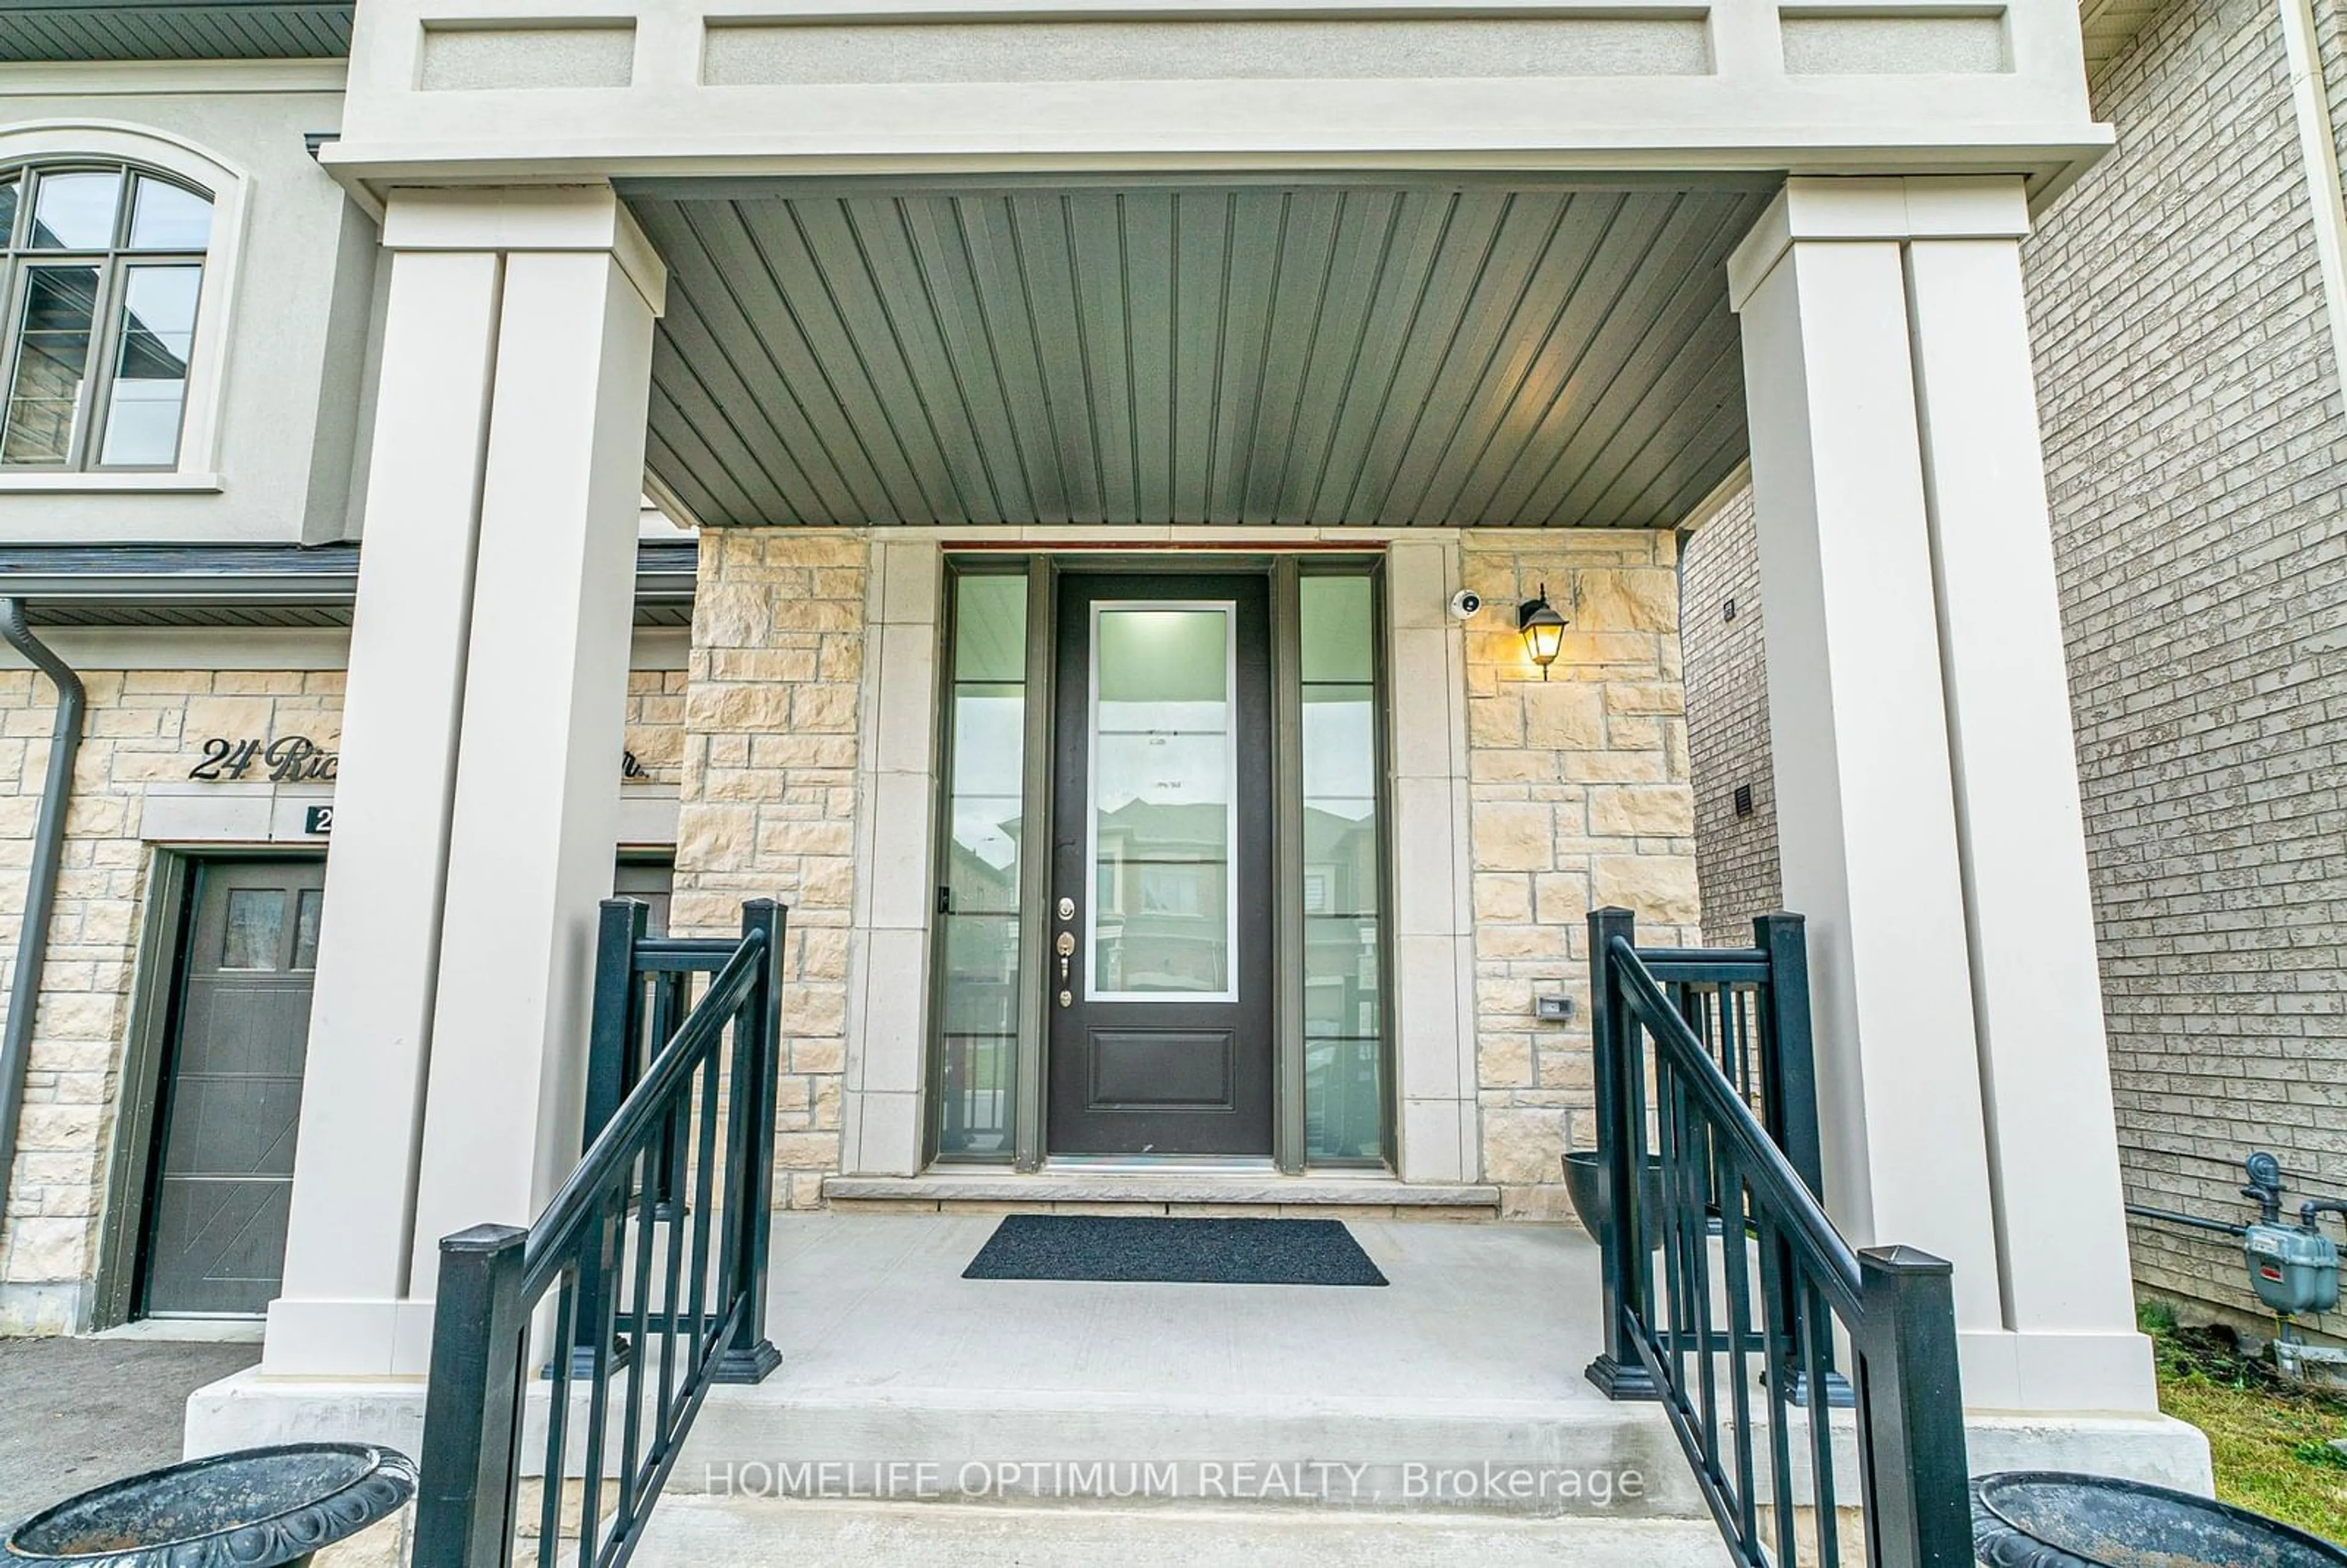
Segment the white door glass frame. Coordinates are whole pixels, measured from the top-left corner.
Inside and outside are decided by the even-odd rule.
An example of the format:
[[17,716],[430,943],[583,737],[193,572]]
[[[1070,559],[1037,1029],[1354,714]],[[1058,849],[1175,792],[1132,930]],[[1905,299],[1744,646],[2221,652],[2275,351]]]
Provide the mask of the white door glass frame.
[[[1087,675],[1085,846],[1086,949],[1083,967],[1086,1000],[1112,1002],[1235,1002],[1241,968],[1235,878],[1238,830],[1236,671],[1236,600],[1118,600],[1095,601],[1092,606]],[[1100,908],[1101,625],[1104,614],[1148,611],[1193,611],[1219,613],[1224,630],[1225,849],[1223,898],[1225,908],[1225,986],[1220,991],[1160,990],[1138,991],[1102,989],[1099,978]]]

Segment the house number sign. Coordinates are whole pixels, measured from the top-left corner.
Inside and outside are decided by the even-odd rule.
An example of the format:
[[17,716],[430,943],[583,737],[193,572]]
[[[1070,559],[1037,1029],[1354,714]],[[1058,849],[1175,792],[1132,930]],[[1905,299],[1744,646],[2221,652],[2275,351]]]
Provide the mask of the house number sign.
[[336,778],[338,753],[325,750],[303,735],[282,736],[265,744],[258,740],[213,737],[202,742],[202,758],[189,770],[188,778],[209,782],[243,779],[252,773],[257,764],[264,772],[263,776],[272,783],[332,782]]
[[[306,736],[283,736],[264,745],[259,740],[214,737],[202,742],[202,758],[190,769],[188,778],[213,782],[245,779],[259,765],[269,783],[333,782],[337,776],[339,753],[319,747]],[[653,776],[632,752],[623,753],[621,774],[626,782],[649,782]]]

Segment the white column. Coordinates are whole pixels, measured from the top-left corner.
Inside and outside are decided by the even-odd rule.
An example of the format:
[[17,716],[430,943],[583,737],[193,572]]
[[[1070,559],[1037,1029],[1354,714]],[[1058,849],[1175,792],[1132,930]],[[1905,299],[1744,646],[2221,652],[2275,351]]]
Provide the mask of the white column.
[[2147,1348],[2133,1332],[2111,1106],[2017,248],[2027,217],[2017,179],[1794,179],[1730,261],[1730,284],[1745,342],[1786,903],[1809,916],[1829,1208],[1854,1240],[1920,1245],[1952,1262],[1968,1404],[1976,1409],[2151,1409]]
[[[630,273],[627,214],[606,196],[597,210],[548,209],[546,249],[509,254],[481,517],[464,715],[415,1215],[410,1290],[419,1299],[434,1294],[439,1237],[481,1222],[528,1224],[579,1154],[587,1018],[598,901],[610,895],[618,819],[625,689],[653,323],[661,285]],[[583,220],[595,245],[551,249]]]
[[462,701],[479,485],[495,354],[502,266],[495,254],[401,254],[393,256],[366,500],[366,529],[352,638],[336,794],[338,821],[327,867],[282,1294],[270,1309],[264,1363],[271,1373],[388,1372],[406,1276],[417,1135],[439,946],[439,921]]
[[394,193],[384,241],[394,256],[337,801],[282,1298],[272,1307],[262,1371],[271,1376],[379,1376],[423,1369],[438,1235],[483,1220],[524,1220],[578,1146],[578,1062],[594,903],[610,889],[651,333],[665,271],[608,187]]
[[[1966,877],[1973,975],[2004,1295],[2023,1402],[2032,1408],[2154,1408],[2148,1346],[2136,1332],[2116,1134],[2021,264],[2015,238],[1914,240],[1907,249],[1916,375],[1938,575],[1942,658],[1955,766],[1952,777]],[[1999,192],[2015,232],[2027,221],[2017,180]]]

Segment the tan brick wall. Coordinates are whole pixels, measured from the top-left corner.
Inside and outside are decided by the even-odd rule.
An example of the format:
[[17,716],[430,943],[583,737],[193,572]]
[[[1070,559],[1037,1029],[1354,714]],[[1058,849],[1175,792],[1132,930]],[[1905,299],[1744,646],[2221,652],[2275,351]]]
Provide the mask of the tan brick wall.
[[693,642],[684,716],[673,929],[711,935],[737,930],[742,900],[770,896],[790,906],[784,968],[784,1057],[778,1098],[778,1205],[817,1207],[823,1173],[839,1168],[847,939],[855,886],[854,842],[861,680],[866,649],[867,544],[858,533],[759,529],[706,529],[702,535]]
[[[185,779],[204,738],[305,735],[329,750],[338,745],[343,676],[341,671],[157,671],[85,672],[87,708],[34,1040],[15,1176],[0,1242],[0,1287],[80,1283],[91,1276],[111,1142],[149,859],[139,831],[145,785]],[[30,671],[0,671],[0,945],[13,974],[38,800],[48,756],[54,691]],[[0,1289],[0,1332],[66,1332],[75,1304],[70,1293]]]
[[[1462,536],[1462,579],[1485,602],[1467,633],[1478,1048],[1485,1178],[1501,1184],[1506,1213],[1547,1217],[1566,1214],[1558,1161],[1565,1148],[1594,1146],[1585,917],[1592,907],[1620,904],[1638,912],[1642,938],[1672,945],[1699,940],[1694,823],[1680,663],[1675,543],[1670,534],[1602,530],[1474,530]],[[1531,663],[1514,625],[1518,604],[1542,586],[1572,624],[1546,682]],[[1553,991],[1574,999],[1570,1025],[1535,1023],[1532,999]]]
[[[1696,794],[1696,846],[1706,939],[1709,945],[1743,945],[1750,941],[1753,917],[1780,907],[1782,898],[1776,819],[1757,537],[1748,485],[1726,500],[1686,538],[1682,568],[1682,634],[1686,664],[1688,737]],[[1751,791],[1751,811],[1739,817],[1734,800],[1739,785]]]
[[[2271,9],[2256,0],[2212,0],[2163,10],[2093,83],[2096,112],[2117,128],[2117,148],[2053,206],[2024,249],[2123,1174],[2130,1201],[2236,1223],[2249,1216],[2239,1161],[2253,1148],[2277,1153],[2299,1195],[2347,1190],[2347,880],[2338,829],[2347,794],[2336,650],[2347,623],[2347,579],[2339,519],[2347,494],[2341,380],[2329,333],[2284,52]],[[2129,1235],[2137,1284],[2252,1327],[2270,1324],[2248,1288],[2237,1244],[2221,1235],[2137,1220]],[[1699,640],[1689,631],[1690,689],[1754,685],[1766,676],[1760,646]],[[1696,702],[1697,780],[1706,804],[1733,786],[1734,709]],[[1747,508],[1723,512],[1689,547],[1689,575],[1749,556],[1752,520]],[[1703,859],[1706,895],[1758,899],[1706,814]],[[2332,81],[2347,80],[2341,14],[2317,7]],[[2311,1321],[2316,1337],[2347,1337],[2347,1316]],[[1768,802],[1745,834],[1774,832]]]
[[[2255,0],[2208,0],[2163,11],[2093,85],[2096,116],[2116,125],[2118,146],[2047,212],[2024,248],[2124,1175],[2132,1201],[2237,1222],[2248,1216],[2239,1160],[2260,1147],[2277,1153],[2299,1196],[2347,1191],[2347,754],[2340,646],[2347,629],[2346,465],[2341,372],[2332,346],[2285,54],[2272,6]],[[2130,1233],[2137,1280],[2218,1310],[2257,1315],[2238,1247],[2222,1235],[2137,1222]],[[2336,118],[2347,73],[2338,7],[2315,7]],[[2311,1326],[2347,1337],[2347,1313]]]

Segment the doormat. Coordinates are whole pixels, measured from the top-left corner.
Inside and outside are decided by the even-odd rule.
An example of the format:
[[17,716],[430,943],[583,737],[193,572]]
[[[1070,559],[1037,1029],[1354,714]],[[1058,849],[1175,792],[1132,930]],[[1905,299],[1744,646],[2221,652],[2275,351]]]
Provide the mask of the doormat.
[[1028,1214],[1006,1216],[963,1275],[963,1278],[1080,1281],[1384,1286],[1389,1283],[1341,1221],[1322,1219],[1194,1218]]

